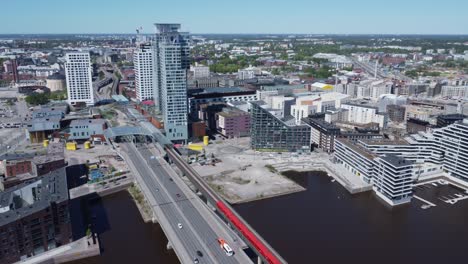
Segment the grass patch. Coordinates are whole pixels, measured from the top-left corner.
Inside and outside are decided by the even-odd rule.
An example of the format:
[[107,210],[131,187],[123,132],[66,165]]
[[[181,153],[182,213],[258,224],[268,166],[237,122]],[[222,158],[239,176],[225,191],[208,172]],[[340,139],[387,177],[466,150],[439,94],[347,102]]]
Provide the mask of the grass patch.
[[249,184],[251,181],[252,180],[247,180],[240,177],[235,177],[231,179],[234,180],[232,181],[238,184],[241,185]]
[[276,173],[275,174],[278,172],[272,165],[268,164],[264,166],[272,173]]

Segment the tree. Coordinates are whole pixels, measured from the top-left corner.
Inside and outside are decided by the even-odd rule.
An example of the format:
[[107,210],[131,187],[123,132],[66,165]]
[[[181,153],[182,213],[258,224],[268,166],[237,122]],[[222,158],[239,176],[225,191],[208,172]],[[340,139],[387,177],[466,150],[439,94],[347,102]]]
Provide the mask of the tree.
[[45,93],[33,93],[25,98],[26,102],[31,105],[41,105],[46,104],[49,102],[49,98],[47,94]]

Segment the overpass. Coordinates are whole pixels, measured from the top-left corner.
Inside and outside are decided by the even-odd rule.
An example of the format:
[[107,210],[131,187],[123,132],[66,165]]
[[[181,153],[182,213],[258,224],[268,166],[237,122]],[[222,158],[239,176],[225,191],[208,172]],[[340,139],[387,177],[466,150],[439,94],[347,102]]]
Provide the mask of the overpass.
[[[198,263],[247,263],[252,262],[242,249],[236,238],[216,216],[182,180],[152,144],[144,144],[129,142],[124,142],[118,145],[122,155],[134,173],[136,180],[153,212],[153,222],[158,222],[169,240],[168,248],[173,248],[181,263],[192,263],[197,259]],[[228,256],[220,247],[217,238],[223,238],[230,244],[236,253],[232,256]],[[201,257],[197,252],[201,252]]]
[[[277,264],[286,262],[247,222],[206,183],[196,171],[191,168],[179,154],[170,141],[156,128],[150,123],[134,115],[134,109],[128,108],[128,114],[134,118],[139,126],[129,130],[121,130],[117,133],[109,133],[110,138],[120,137],[128,142],[121,144],[122,156],[127,159],[134,171],[142,177],[135,177],[141,185],[147,199],[152,201],[151,206],[156,213],[157,217],[171,220],[183,218],[189,216],[191,220],[196,219],[198,227],[193,230],[192,238],[198,242],[192,241],[193,245],[185,245],[189,252],[193,252],[194,245],[201,247],[200,240],[207,242],[204,249],[213,253],[221,251],[216,241],[216,248],[211,248],[216,231],[206,227],[214,221],[212,215],[224,224],[224,232],[228,233],[233,231],[237,234],[231,240],[227,239],[229,245],[234,244],[237,236],[251,249],[258,255],[258,263],[264,262]],[[175,194],[175,201],[182,197],[177,195],[181,193],[182,189],[189,189],[184,192],[184,196],[197,203],[204,202],[198,197],[193,197],[194,192],[188,187],[166,161],[161,159],[162,155],[166,157],[168,162],[174,165],[191,181],[197,192],[205,198],[208,206],[198,207],[192,205],[184,209],[182,214],[176,214],[174,209],[170,212],[162,210],[161,204],[174,204],[168,197]],[[171,242],[178,239],[173,237],[174,232],[169,230],[171,226],[170,222],[158,220],[161,225],[178,256],[183,254],[183,244]],[[136,136],[150,137],[155,144],[145,144],[153,147],[148,149],[136,142],[137,138],[132,136],[134,131]],[[208,214],[208,219],[203,219],[205,215],[199,217],[201,210],[208,207],[216,213]],[[217,255],[212,261],[222,263],[231,263],[226,260]],[[235,245],[235,251],[245,255],[240,245]],[[209,236],[204,239],[195,235],[202,236]],[[165,194],[164,196],[158,198],[158,194]],[[238,263],[246,263],[244,259]]]

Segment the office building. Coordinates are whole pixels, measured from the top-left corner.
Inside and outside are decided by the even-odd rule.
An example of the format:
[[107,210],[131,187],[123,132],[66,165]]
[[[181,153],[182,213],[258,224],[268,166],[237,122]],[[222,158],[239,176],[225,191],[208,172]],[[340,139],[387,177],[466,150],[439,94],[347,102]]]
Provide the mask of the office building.
[[147,44],[142,44],[135,50],[133,58],[134,62],[135,78],[135,85],[136,99],[139,101],[152,100],[154,99],[155,83],[155,71],[154,53],[151,45]]
[[251,102],[251,147],[256,150],[261,150],[287,152],[310,152],[310,127],[306,125],[297,125],[295,121],[291,116],[283,118],[275,114],[274,110],[270,110],[265,102],[261,101]]
[[79,119],[71,121],[70,126],[70,135],[68,139],[73,140],[87,140],[91,138],[99,137],[102,141],[104,138],[104,130],[107,129],[107,125],[106,120],[102,119]]
[[70,219],[69,215],[68,192],[65,169],[61,168],[33,180],[25,182],[12,188],[0,193],[0,263],[13,263],[69,243],[72,238]]
[[155,61],[155,82],[154,99],[156,108],[162,112],[164,121],[164,127],[167,138],[173,141],[186,141],[188,138],[188,111],[187,88],[187,72],[190,66],[189,49],[189,38],[188,33],[179,32],[180,24],[154,24],[157,31],[153,45],[153,49]]
[[92,80],[92,70],[90,58],[90,54],[82,52],[75,52],[73,53],[68,53],[64,56],[66,60],[65,65],[66,80],[68,97],[68,103],[73,106],[81,106],[85,104],[87,106],[94,105],[95,101]]

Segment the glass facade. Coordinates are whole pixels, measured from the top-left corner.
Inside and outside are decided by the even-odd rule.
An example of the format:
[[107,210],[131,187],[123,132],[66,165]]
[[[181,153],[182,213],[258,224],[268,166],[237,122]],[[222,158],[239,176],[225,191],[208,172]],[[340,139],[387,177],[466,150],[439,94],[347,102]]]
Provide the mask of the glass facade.
[[281,152],[310,152],[310,145],[311,131],[309,126],[305,125],[289,125],[283,120],[275,116],[266,109],[261,106],[261,102],[251,102],[252,105],[251,110],[251,147],[256,150],[274,151]]

